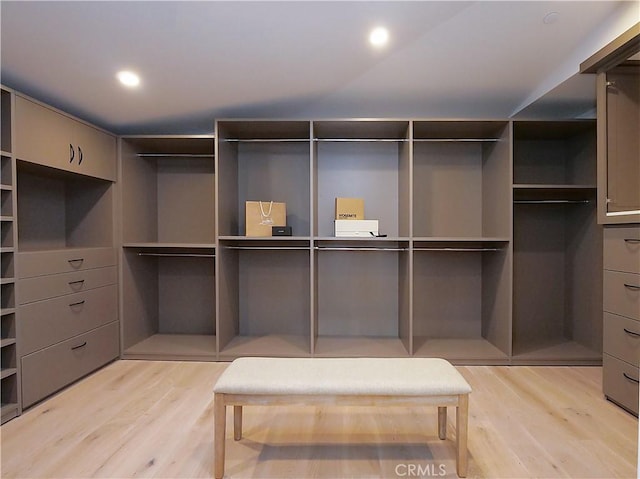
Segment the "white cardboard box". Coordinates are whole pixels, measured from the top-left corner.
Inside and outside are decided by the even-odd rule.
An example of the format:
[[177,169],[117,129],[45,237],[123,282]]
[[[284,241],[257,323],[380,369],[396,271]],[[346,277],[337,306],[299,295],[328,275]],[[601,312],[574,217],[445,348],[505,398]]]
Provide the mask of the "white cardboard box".
[[378,235],[379,224],[379,220],[335,220],[335,237],[373,237]]

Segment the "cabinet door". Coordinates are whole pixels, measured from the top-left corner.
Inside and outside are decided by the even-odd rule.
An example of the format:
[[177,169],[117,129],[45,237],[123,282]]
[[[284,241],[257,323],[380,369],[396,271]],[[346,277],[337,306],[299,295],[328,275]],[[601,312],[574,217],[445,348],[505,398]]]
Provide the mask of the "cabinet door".
[[77,158],[71,165],[72,171],[112,181],[116,180],[116,139],[112,136],[88,125],[76,121],[74,132],[73,143],[76,149]]
[[48,108],[19,96],[16,96],[15,111],[15,154],[18,159],[62,169],[68,169],[73,150],[72,139],[73,124],[71,120]]

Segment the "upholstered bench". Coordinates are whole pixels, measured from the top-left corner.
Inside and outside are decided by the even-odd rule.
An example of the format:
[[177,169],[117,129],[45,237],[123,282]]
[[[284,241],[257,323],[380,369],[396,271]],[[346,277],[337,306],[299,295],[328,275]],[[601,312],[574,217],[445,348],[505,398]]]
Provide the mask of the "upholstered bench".
[[293,405],[417,406],[426,405],[438,407],[438,434],[440,439],[446,439],[447,406],[456,406],[456,424],[457,472],[460,477],[466,477],[467,467],[467,442],[468,398],[471,388],[459,372],[446,360],[434,358],[357,358],[323,359],[301,358],[240,358],[232,362],[222,374],[214,387],[215,455],[215,479],[222,479],[224,472],[226,423],[226,405],[234,405],[234,440],[242,439],[242,405]]

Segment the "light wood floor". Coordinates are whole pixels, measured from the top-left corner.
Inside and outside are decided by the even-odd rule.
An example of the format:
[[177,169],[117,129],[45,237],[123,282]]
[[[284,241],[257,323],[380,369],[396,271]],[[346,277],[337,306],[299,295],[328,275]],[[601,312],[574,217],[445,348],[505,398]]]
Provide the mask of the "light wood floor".
[[[225,363],[117,361],[1,427],[2,478],[115,478],[148,477],[173,478],[213,477],[213,415],[211,390]],[[499,367],[477,366],[458,368],[475,390],[470,396],[469,440],[469,477],[504,478],[591,478],[636,477],[637,445],[637,419],[604,400],[601,393],[601,367]],[[451,410],[448,437],[444,442],[437,439],[437,409],[400,408],[246,407],[244,417],[244,439],[238,443],[231,440],[232,428],[228,427],[226,478],[382,478],[455,477],[455,414]]]

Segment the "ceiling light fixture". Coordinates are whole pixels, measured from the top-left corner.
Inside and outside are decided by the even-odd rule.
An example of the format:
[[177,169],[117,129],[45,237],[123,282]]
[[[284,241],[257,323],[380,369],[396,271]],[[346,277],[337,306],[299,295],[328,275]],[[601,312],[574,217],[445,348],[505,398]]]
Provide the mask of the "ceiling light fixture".
[[121,71],[116,74],[118,79],[124,86],[132,88],[136,87],[140,84],[140,80],[139,76],[135,73],[130,71]]
[[381,47],[387,44],[389,37],[389,33],[387,29],[383,27],[377,27],[371,31],[369,36],[369,40],[372,45],[377,47]]

